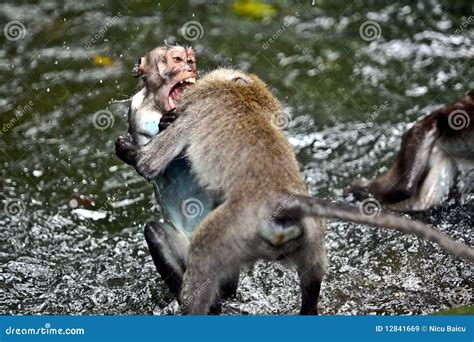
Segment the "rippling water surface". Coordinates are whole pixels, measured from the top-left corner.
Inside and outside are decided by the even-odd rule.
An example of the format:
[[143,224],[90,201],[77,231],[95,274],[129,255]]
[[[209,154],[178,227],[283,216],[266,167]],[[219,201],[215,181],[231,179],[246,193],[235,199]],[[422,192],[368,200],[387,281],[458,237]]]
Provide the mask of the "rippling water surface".
[[[126,131],[127,100],[136,89],[136,81],[129,72],[139,56],[166,40],[192,44],[197,51],[199,68],[204,71],[224,65],[254,72],[267,82],[291,115],[286,132],[297,151],[305,180],[313,195],[351,201],[342,191],[358,175],[372,176],[387,169],[396,152],[402,133],[420,116],[463,95],[474,86],[474,26],[473,7],[469,1],[404,3],[388,1],[363,1],[351,6],[342,1],[309,1],[272,3],[276,14],[268,19],[254,18],[227,3],[199,1],[131,2],[127,0],[98,3],[71,1],[8,1],[0,3],[0,22],[4,30],[0,53],[0,176],[2,208],[0,215],[0,313],[18,314],[175,314],[176,304],[156,272],[142,236],[144,222],[161,217],[150,185],[113,155],[115,137]],[[413,237],[348,223],[330,222],[326,239],[330,267],[322,289],[321,308],[322,314],[400,314],[427,313],[459,304],[459,294],[472,292],[472,267]],[[243,273],[237,298],[224,304],[224,314],[293,314],[299,307],[298,279],[292,270],[261,263]],[[439,210],[416,215],[458,239],[473,244],[473,194],[463,194],[458,201],[451,201]],[[189,21],[197,21],[202,27],[197,39],[187,43],[180,28]],[[375,32],[358,32],[369,20]],[[96,119],[101,110],[112,114],[99,123]],[[13,21],[19,31],[6,31]],[[464,304],[472,303],[471,297],[461,296]]]

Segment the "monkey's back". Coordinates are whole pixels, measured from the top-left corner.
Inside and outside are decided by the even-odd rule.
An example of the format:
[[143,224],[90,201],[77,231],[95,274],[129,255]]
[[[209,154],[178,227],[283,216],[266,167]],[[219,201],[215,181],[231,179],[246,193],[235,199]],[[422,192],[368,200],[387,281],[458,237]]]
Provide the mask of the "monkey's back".
[[277,192],[306,192],[305,187],[299,176],[298,166],[293,149],[281,132],[272,123],[281,113],[281,107],[279,103],[256,76],[243,75],[250,78],[250,82],[243,84],[238,82],[217,80],[205,77],[187,91],[183,101],[178,109],[185,115],[193,118],[187,132],[189,135],[187,153],[199,178],[199,182],[211,191],[230,193],[234,195],[241,193],[265,196],[268,191]]

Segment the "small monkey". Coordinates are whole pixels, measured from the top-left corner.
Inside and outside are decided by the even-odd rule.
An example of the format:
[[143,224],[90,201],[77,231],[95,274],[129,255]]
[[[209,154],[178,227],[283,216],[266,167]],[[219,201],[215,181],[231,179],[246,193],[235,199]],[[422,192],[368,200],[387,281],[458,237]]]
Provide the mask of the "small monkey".
[[359,198],[371,196],[383,203],[398,203],[403,201],[413,210],[424,210],[443,203],[449,196],[452,189],[456,184],[459,168],[474,162],[474,90],[471,90],[464,98],[434,111],[414,124],[403,136],[400,150],[394,163],[387,173],[372,180],[362,178],[355,181],[351,186],[349,190]]
[[164,170],[174,158],[185,151],[199,183],[218,200],[217,206],[201,223],[192,234],[181,294],[182,309],[185,314],[207,314],[218,293],[219,286],[243,266],[253,263],[259,259],[288,262],[296,265],[300,280],[302,295],[301,314],[317,314],[318,297],[326,265],[326,257],[324,245],[325,218],[332,218],[389,228],[413,234],[438,244],[449,252],[474,262],[474,249],[453,240],[427,225],[392,214],[382,213],[375,217],[362,215],[357,208],[346,204],[336,203],[310,197],[305,185],[300,177],[298,165],[293,149],[284,136],[272,123],[282,113],[280,104],[267,89],[264,83],[254,75],[228,69],[219,69],[210,73],[184,92],[176,108],[180,115],[163,133],[156,136],[146,145],[131,152],[137,163],[137,170],[149,180]]
[[178,99],[185,88],[195,83],[197,76],[196,62],[193,49],[181,46],[169,46],[164,46],[155,48],[139,59],[138,63],[133,70],[133,76],[142,78],[145,86],[136,94],[133,96],[129,113],[129,131],[137,145],[142,145],[146,143],[159,132],[159,123],[164,113],[169,113],[175,110],[176,106],[174,102]]
[[[163,172],[156,176],[153,183],[157,200],[163,210],[165,223],[149,222],[145,228],[145,237],[154,263],[159,273],[171,292],[178,296],[180,292],[182,279],[186,265],[187,253],[189,238],[192,232],[207,214],[214,208],[214,199],[198,183],[190,172],[189,163],[183,156],[178,156],[167,167]],[[164,130],[175,118],[175,103],[180,97],[183,90],[195,83],[197,76],[196,59],[192,48],[180,46],[165,45],[154,49],[139,59],[132,72],[133,77],[140,77],[143,81],[144,86],[132,99],[128,114],[129,124],[129,134],[118,138],[116,142],[116,152],[118,157],[128,164],[135,166],[128,152],[130,147],[144,145],[154,136]],[[238,273],[223,286],[221,293],[226,297],[234,295],[237,287],[238,279]],[[183,206],[190,198],[201,206],[197,215],[186,215],[186,210]]]

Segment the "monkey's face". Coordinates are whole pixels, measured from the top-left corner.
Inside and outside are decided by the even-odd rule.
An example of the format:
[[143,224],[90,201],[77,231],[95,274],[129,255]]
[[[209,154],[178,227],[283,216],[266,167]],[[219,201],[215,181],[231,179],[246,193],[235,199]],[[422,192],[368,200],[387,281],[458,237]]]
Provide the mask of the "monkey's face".
[[196,61],[193,49],[181,46],[172,46],[170,47],[160,47],[153,50],[144,57],[140,59],[138,67],[138,75],[143,77],[147,87],[155,94],[155,104],[163,111],[168,112],[176,107],[175,101],[179,100],[182,92],[186,87],[195,83],[197,75],[196,66]]

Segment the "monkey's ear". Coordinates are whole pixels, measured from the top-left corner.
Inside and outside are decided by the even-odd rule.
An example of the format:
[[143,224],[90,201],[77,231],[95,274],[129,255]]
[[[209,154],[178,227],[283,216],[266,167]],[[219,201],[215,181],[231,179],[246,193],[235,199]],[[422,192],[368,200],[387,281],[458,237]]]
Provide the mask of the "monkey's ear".
[[140,58],[139,57],[138,63],[134,65],[134,67],[132,70],[132,76],[136,78],[137,78],[143,75],[144,73],[144,57]]
[[237,83],[238,84],[244,85],[249,83],[248,82],[248,81],[241,77],[237,77],[233,78],[233,81]]

